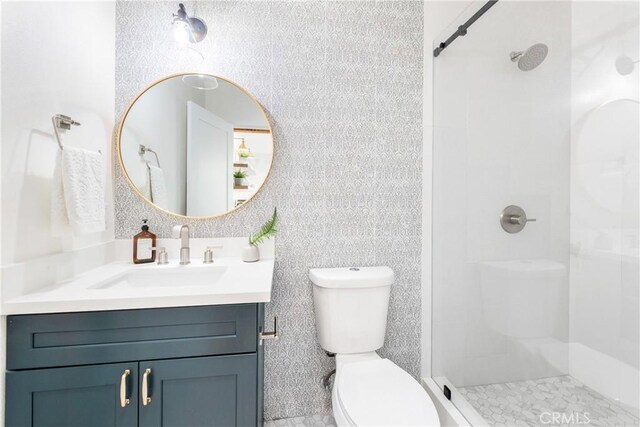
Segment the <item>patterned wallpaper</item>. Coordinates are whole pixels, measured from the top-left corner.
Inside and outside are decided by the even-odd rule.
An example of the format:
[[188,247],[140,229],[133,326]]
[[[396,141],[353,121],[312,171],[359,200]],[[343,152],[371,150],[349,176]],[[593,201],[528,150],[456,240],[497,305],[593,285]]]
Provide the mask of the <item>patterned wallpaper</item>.
[[[267,319],[278,314],[282,339],[266,345],[265,379],[265,419],[329,412],[331,395],[321,387],[320,378],[333,368],[333,360],[327,357],[316,342],[311,287],[308,277],[309,267],[390,265],[398,277],[392,289],[386,345],[380,353],[417,377],[420,363],[420,300],[423,19],[423,3],[415,1],[184,2],[189,12],[206,20],[210,35],[196,47],[203,54],[178,49],[171,39],[170,18],[177,8],[177,2],[149,2],[127,1],[117,3],[116,78],[116,113],[120,118],[130,100],[152,81],[169,74],[188,71],[204,71],[231,78],[257,97],[267,111],[274,130],[275,158],[271,175],[261,192],[242,208],[219,219],[190,222],[195,237],[243,236],[266,219],[277,205],[280,217],[272,302],[267,305]],[[141,218],[149,218],[152,230],[167,238],[171,227],[182,220],[151,209],[131,191],[116,165],[115,192],[116,238],[129,238],[138,231]]]

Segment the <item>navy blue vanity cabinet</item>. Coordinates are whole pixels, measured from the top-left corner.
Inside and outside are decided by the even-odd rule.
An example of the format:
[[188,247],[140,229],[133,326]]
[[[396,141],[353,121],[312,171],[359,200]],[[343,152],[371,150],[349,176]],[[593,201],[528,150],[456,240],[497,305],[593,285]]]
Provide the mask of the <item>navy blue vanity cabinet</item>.
[[[53,427],[72,426],[83,427],[92,426],[109,427],[116,426],[129,427],[138,426],[137,393],[137,363],[87,366],[31,370],[18,372],[8,372],[6,378],[6,426],[24,426]],[[121,378],[123,379],[127,401],[121,406],[119,399]],[[130,374],[124,374],[128,369]]]
[[255,424],[256,402],[256,381],[257,367],[255,354],[239,355],[153,361],[140,363],[139,381],[143,381],[143,376],[148,373],[148,385],[151,389],[146,405],[141,401],[139,408],[140,427],[171,426],[247,426]]
[[104,426],[262,426],[263,350],[257,336],[263,327],[263,304],[240,304],[235,305],[8,316],[7,325],[6,424],[10,427],[76,426],[81,427]]

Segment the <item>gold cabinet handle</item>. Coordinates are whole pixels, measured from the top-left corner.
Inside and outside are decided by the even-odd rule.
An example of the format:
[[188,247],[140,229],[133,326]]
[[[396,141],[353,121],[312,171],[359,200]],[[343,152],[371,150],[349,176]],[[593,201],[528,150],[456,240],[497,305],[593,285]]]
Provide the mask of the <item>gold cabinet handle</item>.
[[130,399],[126,397],[128,396],[127,389],[127,379],[131,372],[128,368],[122,373],[120,381],[120,405],[123,409],[124,408],[130,404]]
[[142,402],[144,406],[146,406],[151,403],[151,398],[149,395],[149,389],[148,385],[149,381],[149,377],[151,373],[152,372],[150,368],[147,368],[144,372],[143,376],[142,385]]

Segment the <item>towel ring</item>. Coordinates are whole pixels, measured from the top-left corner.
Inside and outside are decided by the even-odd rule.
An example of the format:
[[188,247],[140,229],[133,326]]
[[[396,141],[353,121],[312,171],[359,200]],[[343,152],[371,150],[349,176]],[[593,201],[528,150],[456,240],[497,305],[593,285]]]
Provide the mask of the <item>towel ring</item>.
[[64,148],[60,139],[59,130],[65,131],[71,129],[71,126],[80,126],[81,124],[70,117],[65,115],[57,114],[52,117],[52,121],[55,135],[57,143],[62,151]]
[[146,152],[149,152],[154,154],[155,156],[158,168],[161,168],[158,155],[157,152],[150,148],[149,148],[142,144],[139,144],[139,148],[138,152],[140,156],[144,156]]
[[[62,114],[57,114],[52,117],[52,120],[56,141],[61,151],[65,149],[61,141],[59,131],[63,131],[70,130],[72,126],[79,126],[82,124],[76,121],[70,117]],[[96,150],[101,154],[102,154],[102,150]]]

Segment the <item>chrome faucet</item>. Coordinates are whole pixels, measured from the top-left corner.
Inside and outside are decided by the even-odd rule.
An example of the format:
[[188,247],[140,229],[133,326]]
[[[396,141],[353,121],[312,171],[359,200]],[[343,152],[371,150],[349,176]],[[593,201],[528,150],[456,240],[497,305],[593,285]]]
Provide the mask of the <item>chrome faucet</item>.
[[173,231],[173,238],[181,238],[180,259],[180,265],[185,265],[190,264],[190,258],[189,235],[189,226],[185,224],[186,225],[178,225],[174,226]]

